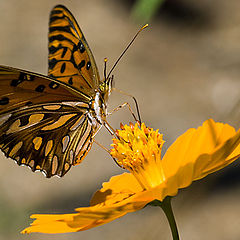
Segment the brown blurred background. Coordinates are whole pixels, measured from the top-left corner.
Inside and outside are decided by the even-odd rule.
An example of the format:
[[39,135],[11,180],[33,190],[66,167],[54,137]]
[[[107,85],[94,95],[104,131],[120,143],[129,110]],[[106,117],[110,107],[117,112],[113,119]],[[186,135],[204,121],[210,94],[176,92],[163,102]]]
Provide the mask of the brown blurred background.
[[[149,126],[160,129],[166,141],[165,149],[182,133],[191,127],[196,127],[209,118],[230,123],[238,129],[240,113],[240,2],[236,0],[204,0],[200,1],[188,0],[167,0],[158,11],[156,16],[150,23],[150,27],[141,34],[114,71],[116,87],[132,94],[138,99],[143,120]],[[113,239],[118,240],[171,239],[170,231],[164,215],[161,209],[148,207],[138,212],[130,214],[111,223],[80,233],[56,235],[33,234],[29,235],[20,235],[20,231],[30,223],[29,217],[30,213],[53,213],[72,212],[75,207],[87,206],[93,192],[112,176],[122,172],[105,152],[95,144],[81,166],[73,167],[64,178],[46,179],[41,173],[32,173],[27,167],[19,167],[11,160],[5,158],[1,153],[0,176],[0,240],[5,239],[57,240],[66,239],[70,240],[81,239]],[[39,1],[23,0],[0,0],[0,64],[21,68],[43,74],[47,74],[47,49],[48,19],[50,10],[57,4],[64,4],[72,11],[83,31],[93,52],[101,74],[104,56],[109,58],[108,66],[111,66],[143,22],[137,23],[130,16],[134,1],[93,0],[89,1],[77,0],[68,1],[44,0]],[[180,192],[172,201],[182,240],[198,240],[203,239],[234,240],[240,239],[240,168],[238,162],[231,166],[196,183]],[[109,118],[109,122],[117,129],[120,122],[126,123],[132,120],[128,110],[122,110]],[[114,92],[110,99],[109,110],[125,101],[132,100]],[[97,137],[98,141],[107,147],[111,142],[111,138],[105,129],[101,129]]]

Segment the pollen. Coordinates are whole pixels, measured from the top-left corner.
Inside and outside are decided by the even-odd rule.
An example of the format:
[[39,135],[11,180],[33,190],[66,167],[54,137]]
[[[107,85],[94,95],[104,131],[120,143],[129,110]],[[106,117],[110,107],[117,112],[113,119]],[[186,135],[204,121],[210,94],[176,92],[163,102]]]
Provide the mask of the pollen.
[[122,168],[129,170],[133,174],[144,189],[149,189],[154,187],[158,185],[163,182],[165,178],[162,166],[161,157],[161,152],[164,141],[162,138],[162,134],[160,134],[158,130],[155,131],[151,128],[146,127],[143,122],[140,126],[137,122],[134,126],[131,122],[130,125],[121,125],[121,130],[117,130],[118,139],[113,139],[113,148],[111,151],[112,156]]

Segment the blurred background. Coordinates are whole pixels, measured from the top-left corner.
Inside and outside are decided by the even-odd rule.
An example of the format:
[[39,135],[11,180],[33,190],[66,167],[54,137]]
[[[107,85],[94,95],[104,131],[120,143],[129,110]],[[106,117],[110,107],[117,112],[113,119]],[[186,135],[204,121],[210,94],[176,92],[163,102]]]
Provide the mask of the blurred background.
[[[217,121],[227,122],[238,128],[240,124],[240,17],[239,12],[240,4],[239,0],[204,0],[200,1],[188,0],[180,0],[150,1],[146,6],[146,1],[122,0],[123,1],[97,0],[86,1],[80,0],[63,1],[47,0],[36,1],[26,0],[0,0],[0,64],[11,66],[45,74],[47,70],[48,19],[50,10],[57,4],[64,4],[72,12],[82,29],[92,50],[102,77],[104,56],[109,58],[109,69],[141,25],[148,22],[151,26],[143,31],[115,69],[115,86],[133,95],[138,99],[142,118],[147,125],[161,131],[166,141],[164,150],[181,134],[191,127],[198,127],[205,119],[212,118]],[[165,217],[161,209],[148,207],[138,212],[127,215],[108,224],[86,231],[72,234],[50,235],[37,234],[21,235],[19,232],[30,223],[29,215],[33,213],[71,213],[76,207],[87,206],[92,194],[106,181],[112,176],[122,172],[104,150],[94,145],[82,164],[73,168],[62,178],[47,179],[40,173],[34,173],[26,167],[19,167],[11,160],[5,158],[1,153],[0,176],[0,239],[62,240],[89,239],[113,239],[117,240],[140,239],[171,239],[171,234]],[[240,170],[239,161],[234,164],[193,184],[180,192],[173,200],[173,206],[181,237],[186,240],[215,239],[221,240],[240,239]],[[107,119],[116,129],[120,122],[127,123],[134,120],[126,109],[118,112]],[[131,102],[131,99],[114,92],[110,99],[109,110],[126,101]],[[111,136],[102,128],[96,139],[107,147],[111,142]]]

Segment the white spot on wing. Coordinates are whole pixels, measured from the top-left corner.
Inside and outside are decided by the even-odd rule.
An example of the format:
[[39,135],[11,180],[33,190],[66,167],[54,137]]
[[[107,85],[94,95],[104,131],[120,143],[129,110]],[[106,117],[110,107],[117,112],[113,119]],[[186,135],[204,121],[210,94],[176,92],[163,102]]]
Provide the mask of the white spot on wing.
[[70,160],[70,164],[73,164],[74,153],[73,150],[70,150],[70,155],[69,153],[70,157],[69,155],[70,159],[68,160]]
[[53,157],[52,164],[52,174],[54,175],[56,173],[58,166],[58,157],[56,155]]
[[65,151],[68,145],[70,139],[71,138],[67,135],[63,137],[62,140],[62,152],[66,152]]
[[76,130],[84,121],[85,120],[85,116],[81,116],[70,129],[72,131]]
[[89,136],[91,133],[91,125],[88,121],[87,127],[77,146],[75,154],[75,156],[78,156],[79,153],[83,147],[84,142],[86,146],[88,142],[85,143],[86,139],[90,137]]
[[0,125],[1,125],[7,121],[11,116],[11,114],[7,114],[0,117]]
[[49,140],[47,143],[45,150],[45,156],[47,156],[51,150],[53,146],[53,140]]
[[34,160],[31,160],[29,163],[29,167],[32,168],[34,167]]
[[78,107],[82,107],[87,108],[90,106],[86,103],[82,102],[62,102],[63,105],[66,105],[76,107],[77,106]]

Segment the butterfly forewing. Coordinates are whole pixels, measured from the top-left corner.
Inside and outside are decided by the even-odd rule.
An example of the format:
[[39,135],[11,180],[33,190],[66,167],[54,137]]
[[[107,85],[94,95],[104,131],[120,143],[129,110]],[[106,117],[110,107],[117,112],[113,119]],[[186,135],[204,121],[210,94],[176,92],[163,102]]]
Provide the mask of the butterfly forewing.
[[91,95],[94,94],[94,90],[98,88],[99,84],[99,75],[94,58],[84,36],[77,23],[75,19],[68,9],[63,6],[59,5],[52,10],[50,15],[49,32],[49,69],[48,74],[53,77]]

